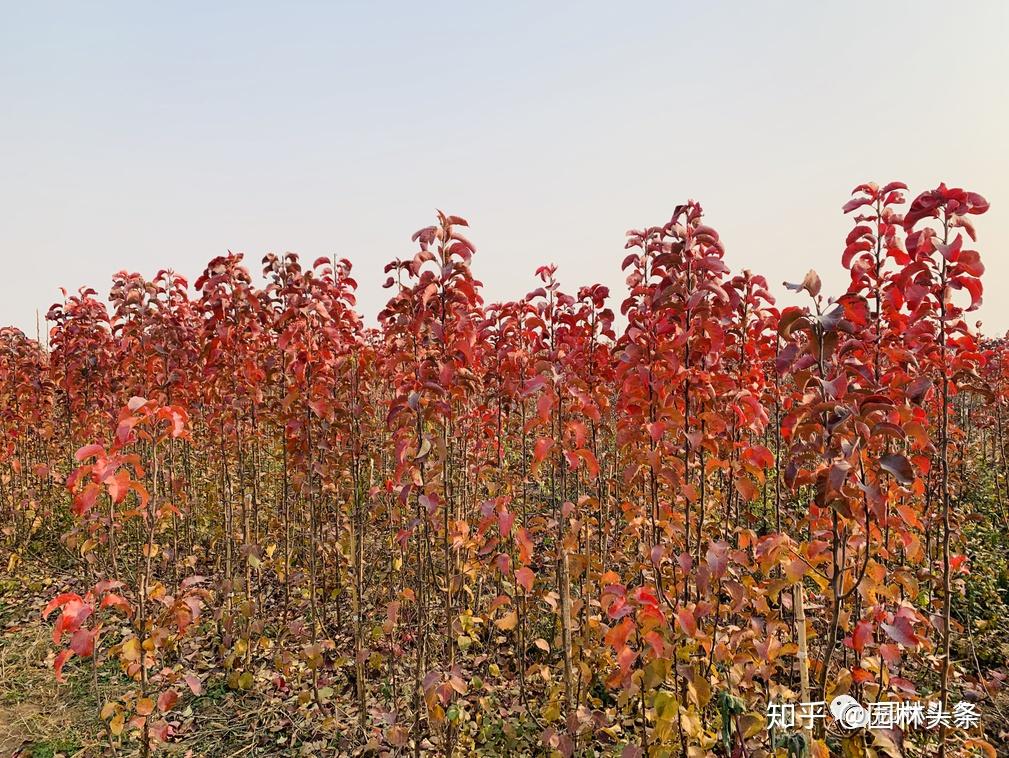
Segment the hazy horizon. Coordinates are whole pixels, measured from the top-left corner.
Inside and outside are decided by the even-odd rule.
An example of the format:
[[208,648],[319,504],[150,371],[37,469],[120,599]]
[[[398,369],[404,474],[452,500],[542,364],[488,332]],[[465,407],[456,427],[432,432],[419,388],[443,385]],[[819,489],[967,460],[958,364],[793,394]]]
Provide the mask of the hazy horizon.
[[863,181],[906,181],[912,195],[944,181],[984,194],[992,210],[975,220],[986,274],[984,304],[975,315],[989,335],[1009,330],[1009,306],[999,296],[1009,277],[1009,153],[1006,149],[1009,5],[991,0],[955,9],[936,3],[765,6],[725,4],[710,7],[510,4],[502,7],[301,4],[277,10],[265,4],[141,6],[111,2],[101,8],[7,5],[0,37],[0,86],[8,112],[0,122],[3,162],[0,237],[8,267],[0,303],[0,325],[14,324],[34,336],[35,316],[60,298],[59,287],[91,286],[106,296],[114,272],[174,269],[193,282],[211,257],[241,251],[254,274],[265,252],[298,252],[307,262],[332,254],[353,260],[361,312],[370,324],[387,298],[382,270],[388,260],[413,254],[412,232],[433,222],[435,207],[468,218],[477,253],[472,266],[488,301],[520,297],[535,286],[535,267],[555,262],[566,290],[597,281],[610,286],[615,311],[623,295],[624,231],[667,221],[676,203],[697,198],[725,243],[727,265],[765,275],[780,303],[800,302],[780,285],[816,268],[828,294],[841,294],[849,280],[839,261],[852,220],[840,212],[852,188]]

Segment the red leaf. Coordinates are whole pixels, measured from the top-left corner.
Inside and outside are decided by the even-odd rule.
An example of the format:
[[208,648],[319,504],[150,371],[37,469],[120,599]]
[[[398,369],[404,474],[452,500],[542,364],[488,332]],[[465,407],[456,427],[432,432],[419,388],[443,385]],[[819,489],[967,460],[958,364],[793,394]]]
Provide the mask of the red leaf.
[[966,310],[971,311],[975,310],[982,304],[982,285],[981,280],[970,276],[962,276],[956,280],[963,288],[967,289],[971,296],[971,303]]
[[846,202],[842,208],[842,212],[846,214],[864,205],[870,204],[872,201],[872,197],[857,197]]
[[724,541],[710,542],[706,555],[706,561],[709,569],[713,577],[717,579],[724,575],[728,564],[728,558],[729,544]]
[[68,648],[59,653],[54,660],[53,666],[56,679],[59,683],[66,683],[62,673],[63,668],[68,659],[74,654],[72,650]]
[[535,444],[533,459],[534,463],[539,463],[544,460],[553,444],[553,438],[539,438]]
[[114,593],[107,593],[100,603],[101,608],[115,607],[128,615],[132,611],[130,604],[122,597]]
[[80,657],[89,657],[93,654],[95,638],[97,631],[93,630],[80,629],[74,633],[71,639],[70,646],[71,650]]
[[891,666],[900,663],[901,654],[900,653],[900,648],[890,643],[887,642],[880,645],[880,654],[886,662],[890,664]]
[[907,458],[903,455],[896,453],[892,453],[880,457],[880,468],[894,476],[901,485],[909,485],[913,483],[915,478],[913,469]]
[[119,504],[124,500],[129,491],[131,480],[128,472],[124,469],[106,482],[109,494],[115,504]]
[[851,668],[852,680],[857,683],[866,683],[874,680],[874,676],[868,671],[859,667],[855,667]]
[[549,422],[553,403],[551,395],[547,394],[542,394],[537,401],[537,415],[544,423]]
[[743,454],[743,458],[746,463],[758,469],[765,469],[774,466],[774,457],[768,448],[762,445],[754,445],[747,448]]
[[82,602],[82,598],[77,593],[62,593],[51,600],[43,610],[41,615],[43,619],[48,617],[54,610],[63,606],[72,601]]
[[894,620],[894,624],[888,624],[884,623],[880,624],[881,628],[895,641],[908,648],[918,647],[919,641],[908,619],[899,615]]
[[634,629],[634,622],[628,617],[624,617],[621,622],[610,629],[604,637],[604,642],[614,648],[615,652],[621,650],[626,644],[628,638]]
[[516,582],[527,592],[532,592],[535,576],[534,572],[529,568],[524,566],[515,571]]
[[153,739],[162,742],[167,742],[169,738],[173,733],[172,726],[164,720],[160,720],[149,725],[149,733]]
[[179,696],[178,693],[172,688],[161,693],[157,702],[158,709],[163,712],[169,712],[178,700]]
[[104,455],[104,446],[94,443],[82,447],[76,451],[75,457],[78,462],[82,462],[89,458],[100,454]]
[[580,449],[575,452],[585,463],[587,471],[590,477],[594,478],[598,476],[600,469],[598,462],[594,454],[589,449]]
[[734,481],[734,485],[736,489],[745,502],[749,502],[753,500],[756,495],[757,487],[747,476],[739,476]]
[[499,530],[502,536],[507,538],[510,534],[516,516],[505,509],[498,513]]
[[120,421],[116,430],[116,439],[121,445],[126,443],[134,426],[136,426],[140,419],[134,416],[128,416]]
[[880,652],[883,659],[889,664],[894,665],[900,662],[902,656],[898,646],[890,643],[884,643],[879,646]]
[[860,620],[857,623],[854,631],[852,635],[852,646],[856,653],[861,654],[866,644],[872,640],[873,632],[873,625],[869,622]]
[[76,515],[82,516],[94,506],[101,491],[100,486],[94,482],[89,482],[84,490],[77,494],[73,500],[72,509]]
[[527,530],[523,527],[517,528],[515,540],[519,550],[519,557],[521,562],[527,564],[530,562],[533,548],[533,543],[529,536]]

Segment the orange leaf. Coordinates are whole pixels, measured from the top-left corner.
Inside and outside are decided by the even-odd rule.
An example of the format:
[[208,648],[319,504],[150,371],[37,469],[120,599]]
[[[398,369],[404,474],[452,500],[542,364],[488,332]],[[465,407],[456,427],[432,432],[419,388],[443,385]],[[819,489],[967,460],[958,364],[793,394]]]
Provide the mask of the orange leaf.
[[982,751],[987,758],[997,758],[997,753],[994,747],[988,741],[978,738],[971,738],[964,741],[964,746],[968,748],[977,748]]
[[530,568],[523,566],[516,571],[515,574],[517,583],[527,592],[531,592],[532,591],[535,578],[535,574]]
[[677,612],[677,619],[681,628],[685,634],[691,637],[696,637],[698,629],[694,615],[688,608],[680,608]]

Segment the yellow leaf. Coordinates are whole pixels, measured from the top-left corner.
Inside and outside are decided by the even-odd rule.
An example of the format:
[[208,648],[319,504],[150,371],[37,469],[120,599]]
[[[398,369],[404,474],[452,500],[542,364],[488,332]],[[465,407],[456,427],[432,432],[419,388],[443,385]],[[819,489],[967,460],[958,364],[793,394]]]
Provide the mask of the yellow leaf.
[[766,717],[758,713],[746,713],[740,717],[740,726],[744,737],[748,739],[766,730]]
[[840,695],[846,694],[850,691],[852,684],[852,679],[850,670],[846,669],[842,669],[832,683],[828,685],[828,699],[832,699]]
[[548,722],[556,721],[560,716],[560,705],[555,701],[549,704],[543,711],[543,718]]
[[711,687],[705,676],[695,673],[688,681],[688,691],[699,708],[703,709],[711,699]]
[[124,714],[120,712],[113,717],[109,724],[110,731],[113,736],[117,736],[121,735],[124,729],[125,721]]
[[872,729],[871,732],[873,740],[873,746],[876,758],[902,758],[902,753],[899,747],[887,731],[880,729]]
[[680,721],[682,725],[684,733],[689,737],[696,738],[703,734],[703,727],[699,718],[693,706],[686,710],[681,710]]
[[675,717],[678,710],[677,703],[674,697],[671,693],[665,691],[661,691],[655,694],[654,703],[654,707],[656,714],[656,718],[661,721],[668,721]]
[[505,615],[496,621],[495,623],[498,628],[504,631],[512,630],[517,626],[518,620],[518,613],[514,611]]
[[149,715],[153,712],[155,704],[152,698],[146,697],[138,700],[136,707],[136,711],[138,715],[145,716]]
[[124,660],[131,662],[139,661],[140,659],[141,651],[139,639],[135,637],[132,637],[123,644],[121,656]]
[[842,758],[866,758],[867,754],[864,743],[864,737],[860,734],[858,735],[844,737],[841,741],[841,752]]

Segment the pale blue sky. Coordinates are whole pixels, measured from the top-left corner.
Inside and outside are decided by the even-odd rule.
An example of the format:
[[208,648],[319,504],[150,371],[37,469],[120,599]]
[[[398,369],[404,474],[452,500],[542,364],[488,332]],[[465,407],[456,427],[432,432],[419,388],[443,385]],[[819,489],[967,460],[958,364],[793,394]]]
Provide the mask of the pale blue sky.
[[385,299],[381,269],[390,258],[411,254],[410,233],[431,222],[435,206],[469,218],[478,252],[473,265],[489,300],[520,296],[532,287],[535,266],[554,261],[567,288],[602,280],[622,296],[623,234],[628,227],[665,222],[676,202],[698,198],[727,245],[729,266],[764,273],[784,299],[780,282],[816,267],[833,293],[848,281],[838,259],[850,221],[839,212],[852,187],[861,181],[902,179],[920,191],[945,180],[986,194],[993,209],[977,223],[988,272],[982,317],[989,332],[1008,329],[1009,237],[1009,53],[1009,4],[1001,2],[811,3],[360,3],[1,3],[0,10],[0,244],[6,271],[0,282],[0,320],[34,333],[34,315],[59,297],[58,287],[91,284],[105,294],[114,271],[174,268],[194,280],[208,259],[229,249],[244,252],[255,271],[264,252],[294,250],[309,260],[333,252],[354,260],[362,310],[371,321]]

